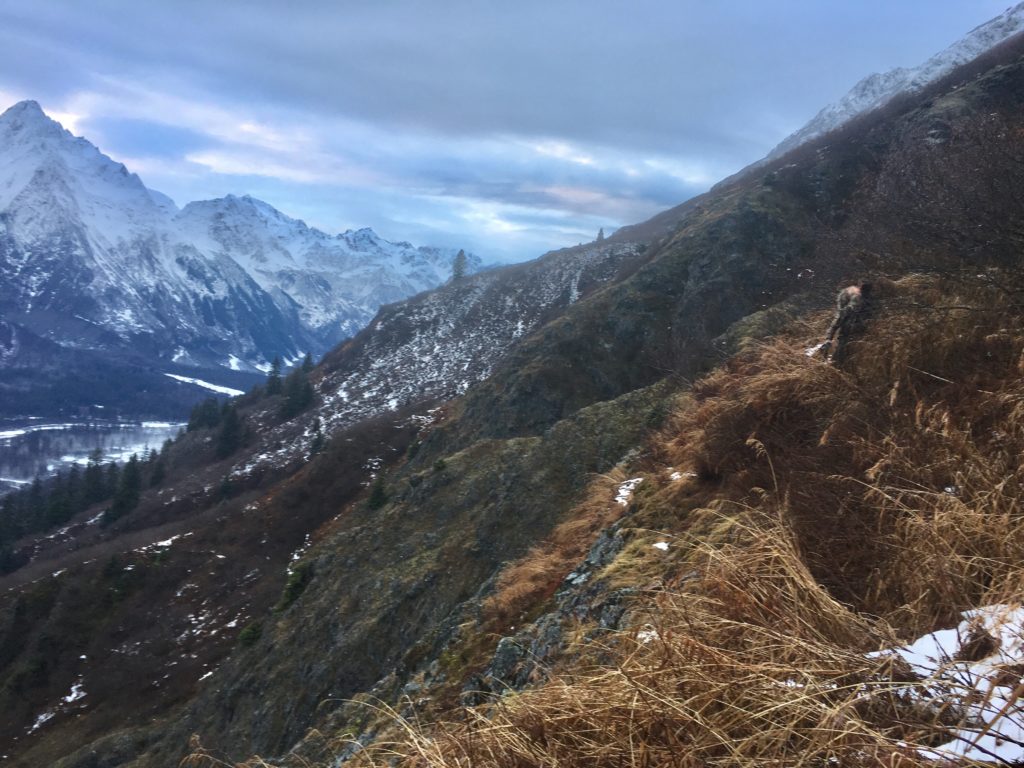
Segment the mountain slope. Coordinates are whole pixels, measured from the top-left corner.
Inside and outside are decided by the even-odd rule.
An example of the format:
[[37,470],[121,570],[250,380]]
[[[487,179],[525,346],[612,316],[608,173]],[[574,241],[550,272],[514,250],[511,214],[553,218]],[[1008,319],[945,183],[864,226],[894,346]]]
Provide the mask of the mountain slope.
[[1024,30],[1024,3],[1020,3],[976,28],[941,52],[914,68],[897,68],[881,74],[875,73],[864,78],[838,101],[823,108],[811,121],[778,144],[764,159],[770,161],[809,141],[830,132],[859,115],[881,107],[898,95],[917,92],[983,53]]
[[[688,383],[746,346],[755,354],[765,338],[785,327],[797,340],[770,347],[794,378],[728,376],[729,387],[761,386],[709,435],[681,434],[679,451],[695,463],[670,468],[697,474],[700,494],[686,505],[660,480],[649,485],[669,498],[638,523],[608,590],[589,579],[615,555],[614,530],[574,576],[566,617],[618,627],[633,595],[657,588],[662,549],[646,537],[699,513],[720,489],[740,489],[731,503],[750,506],[803,466],[770,466],[785,446],[821,447],[824,434],[806,427],[820,398],[829,397],[850,429],[871,429],[887,401],[902,404],[942,386],[994,392],[986,378],[960,380],[961,345],[987,365],[1017,366],[1019,350],[999,330],[972,320],[973,306],[925,291],[900,294],[880,311],[920,312],[917,324],[889,323],[911,368],[890,367],[889,346],[861,356],[874,372],[866,395],[850,383],[851,374],[806,359],[801,348],[824,332],[837,284],[864,275],[895,278],[924,270],[1001,286],[1000,274],[1020,271],[1024,138],[1015,128],[1024,120],[1024,46],[1003,48],[974,81],[901,102],[821,146],[793,154],[791,165],[733,181],[663,219],[649,240],[610,239],[599,251],[576,249],[484,279],[483,274],[381,312],[376,322],[310,374],[317,398],[310,411],[286,421],[272,396],[239,403],[253,441],[233,456],[215,459],[216,432],[195,430],[175,450],[193,476],[153,490],[98,543],[123,559],[91,562],[97,551],[64,554],[59,543],[31,542],[54,559],[35,564],[35,585],[17,588],[3,609],[4,691],[17,691],[17,764],[171,766],[187,753],[194,732],[218,759],[236,760],[253,753],[283,756],[272,763],[295,764],[329,746],[310,735],[293,760],[287,753],[310,729],[369,740],[380,723],[342,700],[381,697],[411,715],[430,706],[423,681],[449,681],[442,704],[454,704],[461,692],[484,697],[521,670],[517,629],[554,608],[563,573],[534,562],[539,600],[526,600],[496,624],[485,611],[504,562],[523,557],[589,502],[598,510],[593,523],[571,529],[579,542],[593,543],[607,517],[631,504],[621,471],[644,468],[646,438],[689,397],[712,397],[718,378],[691,394]],[[228,475],[316,427],[329,431],[353,375],[364,378],[384,417],[349,425],[339,416],[326,449],[311,460],[296,449],[285,475]],[[521,308],[504,313],[488,298],[496,333],[465,340],[484,310],[463,298],[520,285],[515,269],[551,273],[553,302],[539,309],[533,330],[510,340]],[[147,711],[108,695],[60,704],[81,676],[84,691],[100,685],[106,671],[92,649],[139,644],[132,668],[147,679]],[[432,348],[434,338],[461,349],[440,384],[396,413],[388,401],[412,382],[390,367],[373,371],[375,359],[402,365]],[[203,665],[184,667],[176,639],[202,612]],[[805,564],[825,584],[825,569],[856,576],[856,561],[824,549]],[[948,308],[973,330],[941,347],[925,332],[941,335]],[[521,641],[538,653],[568,639],[548,621],[547,632]],[[827,532],[811,524],[832,507],[811,504],[807,546],[827,540]],[[461,390],[461,364],[488,376],[445,404],[436,401]],[[589,496],[591,484],[615,485],[627,506]],[[155,553],[138,550],[169,535],[192,533]],[[702,516],[712,534],[730,507],[715,507]],[[581,259],[590,260],[593,278],[571,289]],[[252,629],[243,641],[234,610],[242,601]],[[912,408],[899,417],[909,423],[942,417]],[[646,481],[631,488],[637,507],[645,507]],[[991,440],[998,421],[982,420],[979,435]],[[815,586],[815,606],[836,599]],[[49,649],[53,664],[40,668],[33,660]],[[54,716],[30,734],[35,718],[52,710]],[[360,437],[370,422],[386,437]],[[466,329],[452,336],[448,312]],[[504,347],[483,362],[474,359],[491,347]],[[162,615],[173,625],[157,633]]]
[[[299,755],[271,764],[329,764],[418,766],[428,753],[431,766],[596,766],[697,764],[1018,765],[1024,712],[1018,697],[1024,633],[1020,596],[1024,490],[1019,459],[1024,443],[1020,362],[1024,347],[1018,269],[910,278],[878,285],[873,316],[840,367],[806,356],[807,330],[796,323],[783,336],[729,360],[676,402],[666,426],[650,435],[645,454],[592,483],[585,500],[546,541],[502,571],[476,615],[464,622],[436,665],[423,664],[404,687],[414,701],[396,702],[406,722],[363,701],[350,703],[337,723],[358,735],[308,736]],[[823,311],[808,317],[821,327],[829,318]]]

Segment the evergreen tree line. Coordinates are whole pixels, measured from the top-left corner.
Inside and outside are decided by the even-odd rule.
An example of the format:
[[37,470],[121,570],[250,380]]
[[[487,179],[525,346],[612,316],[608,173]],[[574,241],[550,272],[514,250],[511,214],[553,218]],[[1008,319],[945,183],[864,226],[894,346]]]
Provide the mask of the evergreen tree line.
[[217,458],[227,458],[243,445],[247,436],[247,430],[234,402],[230,400],[221,403],[215,398],[211,397],[196,405],[191,412],[187,428],[188,433],[204,429],[217,429],[215,445]]
[[45,482],[37,477],[29,487],[7,494],[0,505],[0,574],[11,572],[21,565],[11,548],[12,543],[25,535],[44,532],[69,522],[75,515],[96,504],[110,502],[101,521],[106,525],[131,511],[137,504],[144,488],[160,485],[165,479],[169,439],[160,451],[151,450],[143,461],[135,454],[121,467],[116,462],[102,463],[99,449],[93,452],[84,468],[75,465]]
[[314,366],[311,355],[307,353],[301,365],[296,367],[282,378],[282,363],[279,357],[275,357],[271,364],[271,369],[268,375],[265,391],[268,396],[283,396],[280,408],[280,417],[286,419],[291,418],[305,410],[312,404],[314,397],[314,390],[308,377]]

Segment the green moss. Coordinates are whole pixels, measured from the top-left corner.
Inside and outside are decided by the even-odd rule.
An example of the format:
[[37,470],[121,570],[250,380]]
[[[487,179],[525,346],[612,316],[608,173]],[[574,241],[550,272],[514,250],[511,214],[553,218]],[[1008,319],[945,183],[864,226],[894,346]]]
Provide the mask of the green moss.
[[289,572],[288,577],[276,610],[282,611],[292,605],[306,589],[313,577],[313,568],[311,562],[303,562],[293,567]]
[[239,634],[238,641],[243,648],[250,647],[256,643],[262,637],[262,623],[258,621],[253,621],[244,628]]

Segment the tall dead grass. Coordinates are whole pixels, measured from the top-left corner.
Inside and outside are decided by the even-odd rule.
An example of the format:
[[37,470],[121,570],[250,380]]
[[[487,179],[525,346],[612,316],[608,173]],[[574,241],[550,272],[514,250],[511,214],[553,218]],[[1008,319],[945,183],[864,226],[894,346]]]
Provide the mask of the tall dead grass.
[[621,516],[625,509],[614,501],[617,487],[627,478],[622,467],[616,467],[608,472],[595,477],[589,485],[585,498],[569,512],[566,520],[557,526],[549,536],[503,570],[496,583],[493,594],[486,599],[481,607],[483,624],[493,631],[510,622],[521,622],[528,613],[542,605],[553,596],[559,585],[587,553],[597,534]]
[[[365,764],[439,767],[510,768],[541,767],[830,765],[915,765],[922,761],[900,739],[917,739],[935,727],[933,714],[924,720],[900,699],[891,662],[865,657],[864,648],[877,647],[884,637],[870,623],[833,599],[810,575],[782,527],[763,519],[740,530],[740,540],[721,548],[703,547],[704,577],[685,591],[652,597],[646,623],[632,633],[615,636],[576,660],[579,671],[564,669],[541,687],[505,697],[493,705],[466,711],[467,720],[426,729],[408,725],[398,743],[377,745],[361,757]],[[595,658],[613,655],[615,664],[595,664]]]

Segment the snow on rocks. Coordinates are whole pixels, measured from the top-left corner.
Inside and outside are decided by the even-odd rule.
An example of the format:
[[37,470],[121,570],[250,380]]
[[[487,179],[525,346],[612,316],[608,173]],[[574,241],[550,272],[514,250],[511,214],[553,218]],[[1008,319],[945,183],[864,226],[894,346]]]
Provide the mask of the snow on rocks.
[[87,695],[83,687],[83,681],[81,678],[73,684],[70,692],[62,698],[62,702],[66,704],[71,704],[83,698]]
[[[75,704],[85,698],[87,694],[84,688],[84,680],[80,676],[72,685],[69,693],[62,697],[57,705],[49,709],[38,715],[32,724],[27,730],[27,734],[31,734],[38,730],[58,714],[72,708],[69,706]],[[79,708],[84,705],[78,705]]]
[[917,749],[921,756],[935,761],[968,760],[1008,764],[1024,760],[1024,702],[1020,698],[1023,691],[1019,670],[1024,662],[1024,606],[992,605],[964,612],[957,627],[927,634],[905,647],[869,654],[874,657],[894,655],[906,662],[924,680],[920,686],[908,688],[910,694],[937,711],[952,711],[958,714],[959,724],[952,731],[950,740],[940,746]]
[[643,477],[637,477],[625,481],[618,486],[615,501],[622,506],[627,506],[633,494],[636,487],[643,481]]
[[697,473],[690,471],[684,471],[672,470],[669,475],[669,479],[674,482],[679,481],[685,478],[693,478],[697,477]]
[[136,552],[145,554],[159,552],[169,548],[178,540],[194,535],[194,532],[187,532],[187,533],[175,535],[163,540],[158,541],[133,550]]
[[820,352],[826,343],[823,342],[816,345],[806,348],[804,351],[805,356],[809,357],[813,357]]

